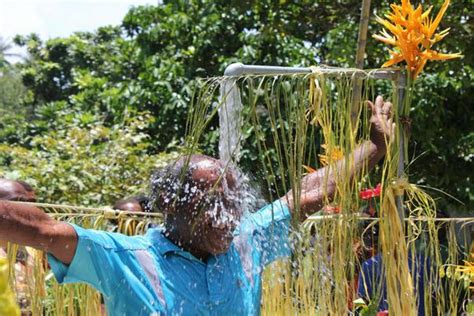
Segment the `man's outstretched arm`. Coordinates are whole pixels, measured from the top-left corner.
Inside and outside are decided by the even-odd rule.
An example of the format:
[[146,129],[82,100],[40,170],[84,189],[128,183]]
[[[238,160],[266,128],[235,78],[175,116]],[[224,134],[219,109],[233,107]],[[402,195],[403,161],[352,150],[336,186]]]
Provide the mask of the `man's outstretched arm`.
[[77,245],[77,235],[73,227],[67,223],[54,220],[42,211],[36,207],[25,204],[4,201],[0,201],[0,240],[3,240],[22,245],[28,246],[48,252],[65,264],[70,264],[74,256]]
[[[302,179],[300,201],[301,220],[303,221],[310,214],[321,209],[327,199],[331,200],[334,196],[337,185],[337,177],[343,175],[348,178],[353,179],[366,165],[370,171],[383,157],[386,153],[388,143],[393,139],[394,131],[394,126],[391,115],[392,105],[390,102],[384,102],[382,97],[378,96],[374,104],[369,101],[369,106],[372,112],[370,120],[370,139],[361,144],[353,153],[350,160],[343,159],[332,165],[327,166],[307,175]],[[290,207],[291,213],[295,209],[293,192],[289,191],[282,199]],[[351,162],[350,166],[346,165]]]

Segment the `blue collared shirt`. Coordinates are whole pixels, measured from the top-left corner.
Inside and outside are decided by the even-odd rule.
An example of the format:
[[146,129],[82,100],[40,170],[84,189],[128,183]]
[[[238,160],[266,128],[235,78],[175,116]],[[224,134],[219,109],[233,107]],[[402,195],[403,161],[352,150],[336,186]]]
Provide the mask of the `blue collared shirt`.
[[290,213],[287,204],[277,201],[254,213],[246,214],[235,233],[235,237],[227,253],[211,257],[205,262],[199,260],[189,253],[179,248],[165,237],[160,228],[150,229],[145,236],[130,237],[119,234],[86,229],[73,225],[78,235],[78,243],[75,255],[70,265],[66,266],[52,256],[48,256],[51,267],[59,283],[85,282],[91,285],[103,294],[109,315],[258,315],[260,311],[260,303],[262,286],[261,275],[264,267],[276,259],[291,255],[288,237],[290,225]]

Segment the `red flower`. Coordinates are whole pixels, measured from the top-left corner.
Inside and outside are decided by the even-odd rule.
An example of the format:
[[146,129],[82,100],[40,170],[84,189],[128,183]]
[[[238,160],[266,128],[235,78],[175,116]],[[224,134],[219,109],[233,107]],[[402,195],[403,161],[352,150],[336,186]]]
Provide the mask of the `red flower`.
[[381,186],[379,183],[375,188],[371,189],[367,189],[362,191],[360,191],[359,196],[362,200],[368,200],[374,197],[376,197],[380,196],[381,192]]

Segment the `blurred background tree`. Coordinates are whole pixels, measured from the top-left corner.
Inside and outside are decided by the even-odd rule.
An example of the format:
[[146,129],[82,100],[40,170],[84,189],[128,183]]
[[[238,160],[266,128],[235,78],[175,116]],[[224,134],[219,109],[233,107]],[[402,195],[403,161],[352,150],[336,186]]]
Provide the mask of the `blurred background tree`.
[[[76,128],[86,131],[98,126],[109,129],[127,129],[132,119],[148,112],[154,119],[141,121],[141,129],[131,132],[149,135],[140,141],[141,150],[135,151],[135,144],[121,149],[137,156],[175,152],[182,141],[187,111],[196,78],[221,75],[227,65],[233,62],[289,66],[306,66],[320,64],[342,67],[354,67],[360,1],[275,1],[271,0],[251,1],[167,0],[156,6],[142,6],[131,8],[120,26],[105,26],[92,33],[76,33],[66,38],[56,38],[44,42],[34,34],[16,37],[14,43],[27,47],[30,58],[13,66],[2,63],[0,89],[18,89],[8,101],[1,100],[0,111],[17,115],[13,120],[2,116],[0,142],[16,150],[21,148],[39,159],[51,159],[39,153],[58,145],[43,142],[51,138],[69,142],[78,141],[67,133]],[[472,187],[472,162],[474,155],[473,117],[471,113],[473,94],[472,13],[468,0],[463,0],[451,4],[440,28],[451,27],[451,34],[437,47],[443,51],[463,52],[464,59],[428,65],[418,83],[411,114],[412,122],[411,153],[416,157],[409,169],[411,181],[444,191],[464,203],[460,203],[437,191],[429,192],[438,198],[439,207],[449,211],[471,211],[474,206]],[[389,54],[384,46],[369,37],[365,68],[378,68]],[[38,181],[46,174],[26,172],[25,163],[4,154],[9,151],[3,147],[3,172],[17,172]],[[388,10],[386,2],[372,1],[369,35],[377,32],[381,27],[372,19],[377,14],[382,15]],[[216,154],[216,123],[205,138],[207,154]],[[93,150],[90,155],[68,157],[69,161],[82,167],[85,160],[98,159]],[[74,199],[62,199],[53,191],[44,192],[44,199],[80,203]],[[153,166],[145,164],[139,173],[147,179]],[[90,203],[104,203],[109,195],[105,194],[102,200],[100,196],[89,199]],[[65,188],[77,186],[76,180],[64,181]],[[256,152],[248,153],[246,159],[257,159]],[[442,1],[430,1],[437,9]],[[105,176],[98,168],[93,176]],[[100,189],[88,187],[89,192]],[[116,190],[128,190],[122,186]]]

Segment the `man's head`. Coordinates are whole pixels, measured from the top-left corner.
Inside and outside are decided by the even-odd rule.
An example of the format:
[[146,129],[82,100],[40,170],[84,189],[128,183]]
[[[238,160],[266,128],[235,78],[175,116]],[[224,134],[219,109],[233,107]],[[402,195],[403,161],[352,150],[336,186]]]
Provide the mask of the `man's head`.
[[31,186],[23,181],[17,181],[5,179],[0,179],[0,200],[20,201],[27,202],[36,202],[36,196]]
[[214,255],[224,253],[228,250],[233,238],[233,232],[237,226],[242,214],[241,201],[237,180],[236,171],[223,165],[219,160],[203,155],[192,155],[180,159],[175,163],[157,172],[154,176],[152,181],[153,201],[154,207],[165,214],[165,225],[167,232],[178,237],[181,246],[197,253]]
[[148,197],[141,195],[137,195],[139,196],[135,196],[127,198],[121,199],[115,202],[113,206],[113,209],[125,211],[136,212],[150,212],[149,200]]

